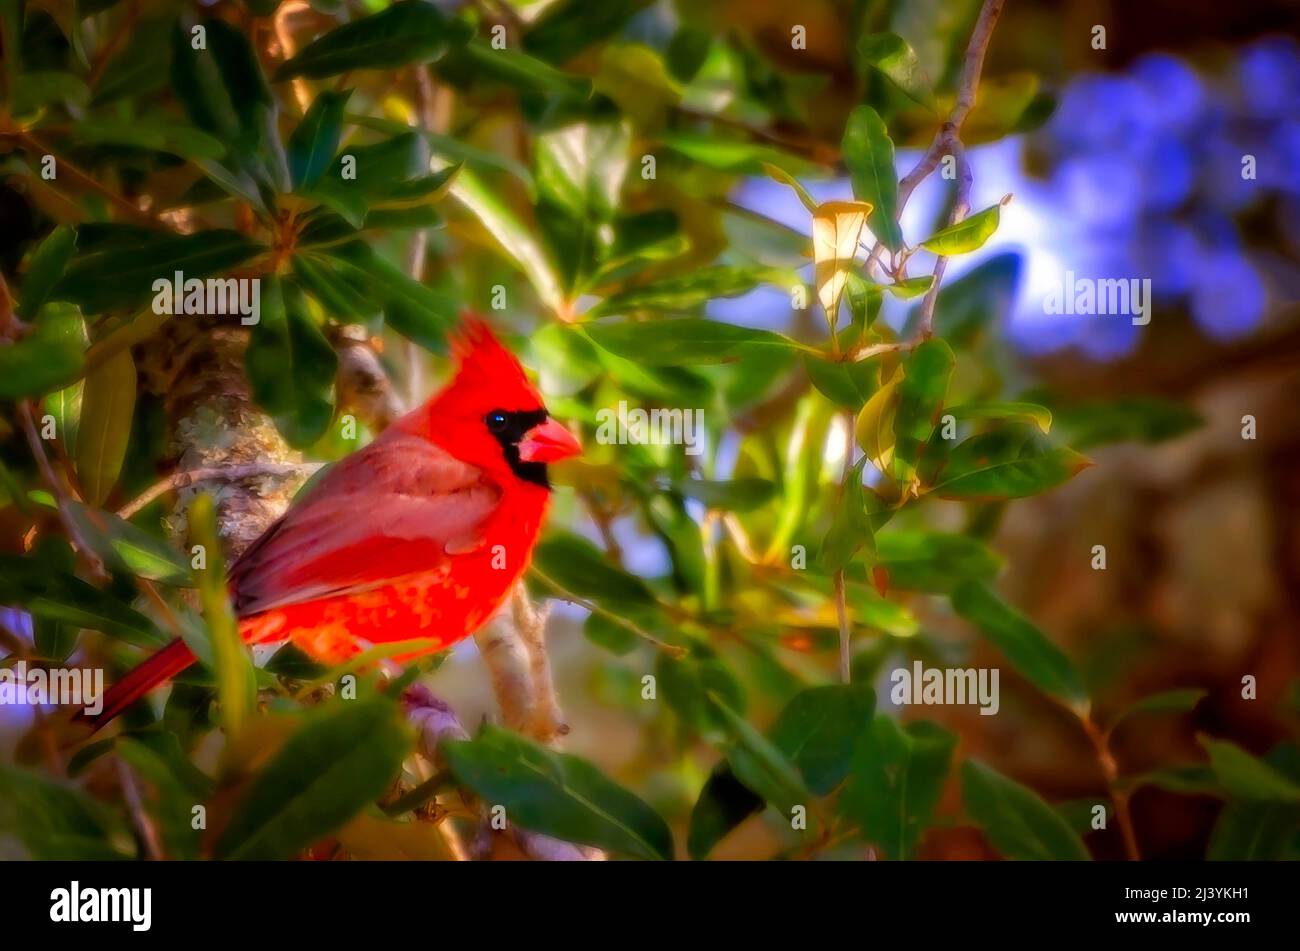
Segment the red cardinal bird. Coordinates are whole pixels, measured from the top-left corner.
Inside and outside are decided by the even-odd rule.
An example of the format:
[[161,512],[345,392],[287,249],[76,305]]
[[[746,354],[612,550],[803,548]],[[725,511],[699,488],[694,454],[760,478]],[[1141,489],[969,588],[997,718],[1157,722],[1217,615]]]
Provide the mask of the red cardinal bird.
[[[426,404],[397,421],[369,445],[333,466],[303,498],[246,550],[230,570],[229,586],[242,637],[250,644],[291,640],[313,658],[333,664],[360,650],[357,642],[380,643],[420,637],[436,640],[434,651],[465,638],[493,616],[527,567],[550,498],[546,464],[579,454],[581,447],[568,430],[550,417],[517,361],[479,320],[470,320],[454,345],[459,366],[454,380]],[[142,696],[195,662],[194,654],[178,638],[110,687],[101,713],[88,720],[98,729]]]

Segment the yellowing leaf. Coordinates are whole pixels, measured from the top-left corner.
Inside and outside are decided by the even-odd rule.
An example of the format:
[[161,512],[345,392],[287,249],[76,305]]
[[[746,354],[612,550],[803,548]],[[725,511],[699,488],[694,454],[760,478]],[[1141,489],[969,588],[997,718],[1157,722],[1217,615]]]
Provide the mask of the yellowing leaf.
[[858,415],[855,428],[855,436],[867,457],[875,467],[883,472],[887,471],[892,463],[895,440],[894,422],[899,400],[898,390],[903,378],[903,371],[900,365],[888,381],[868,400]]
[[873,208],[866,202],[837,201],[824,203],[818,207],[813,217],[813,239],[816,283],[818,295],[830,326],[835,327],[839,304],[867,217]]
[[124,460],[135,406],[137,378],[135,366],[129,350],[122,350],[104,362],[85,378],[77,442],[77,472],[86,502],[93,506],[101,505],[116,482]]

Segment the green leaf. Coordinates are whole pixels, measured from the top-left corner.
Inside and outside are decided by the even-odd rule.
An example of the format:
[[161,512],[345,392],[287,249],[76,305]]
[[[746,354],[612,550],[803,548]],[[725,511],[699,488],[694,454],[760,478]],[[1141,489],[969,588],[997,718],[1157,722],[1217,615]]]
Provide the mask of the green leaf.
[[1269,763],[1254,756],[1233,742],[1216,740],[1202,735],[1197,738],[1210,756],[1210,765],[1223,788],[1232,795],[1245,800],[1277,803],[1300,804],[1300,783]]
[[763,170],[772,179],[786,185],[791,188],[804,206],[809,212],[815,214],[819,204],[806,190],[803,186],[795,177],[785,170],[776,166],[764,163]]
[[206,49],[193,49],[189,30],[178,23],[172,38],[171,87],[193,124],[225,144],[230,156],[229,171],[249,175],[257,182],[279,192],[288,188],[288,172],[276,124],[277,106],[261,69],[259,59],[245,35],[235,27],[219,19],[206,19],[201,22],[206,32]]
[[997,229],[1000,218],[1001,202],[964,219],[937,232],[921,243],[921,246],[938,255],[949,256],[966,253],[979,249]]
[[456,85],[472,88],[486,80],[504,83],[525,92],[546,93],[577,99],[588,99],[592,90],[592,82],[588,78],[565,72],[534,56],[509,48],[497,49],[476,36],[467,44],[454,50],[438,64],[438,74]]
[[690,858],[702,861],[728,833],[747,819],[763,809],[764,801],[738,780],[728,763],[724,760],[715,766],[696,800],[690,816],[687,847]]
[[372,287],[374,293],[381,295],[386,323],[403,336],[435,352],[445,352],[447,335],[459,319],[459,305],[456,299],[415,280],[377,254],[364,242],[353,242],[339,248],[329,250],[327,254],[339,276],[354,288]]
[[137,373],[130,349],[123,349],[98,365],[85,379],[82,401],[82,410],[78,426],[76,472],[85,499],[92,507],[101,505],[116,483],[126,456],[136,401]]
[[1067,481],[1092,464],[1090,460],[1071,449],[1060,447],[1029,457],[991,461],[987,465],[954,471],[950,468],[932,491],[937,496],[948,499],[992,501],[1020,498],[1041,494]]
[[873,209],[868,218],[868,225],[875,236],[890,250],[896,252],[902,248],[903,240],[897,221],[897,175],[894,156],[894,147],[884,123],[877,112],[868,105],[860,105],[850,114],[845,130],[842,145],[844,160],[848,168],[855,197],[872,205]]
[[1202,688],[1179,688],[1150,695],[1126,707],[1112,719],[1109,729],[1113,732],[1117,726],[1129,718],[1138,714],[1172,712],[1176,713],[1190,712],[1209,692]]
[[948,592],[964,581],[990,581],[998,574],[1002,563],[999,557],[977,540],[965,535],[917,531],[892,531],[876,534],[878,562],[888,571],[890,589]]
[[392,70],[415,63],[427,63],[439,60],[451,47],[468,41],[470,30],[463,21],[451,20],[435,6],[422,0],[399,0],[385,10],[337,27],[309,44],[281,66],[274,74],[274,81],[279,82],[296,77],[323,78],[358,69],[375,69]]
[[101,631],[138,646],[157,647],[167,641],[150,620],[119,601],[109,593],[93,587],[67,571],[52,570],[28,557],[0,554],[0,603],[25,609],[35,617]]
[[947,392],[956,361],[951,348],[940,338],[929,338],[913,349],[906,361],[903,378],[898,389],[898,404],[894,419],[895,442],[894,465],[896,474],[902,482],[912,477],[924,446],[930,437]]
[[539,200],[538,219],[558,259],[569,286],[590,275],[609,252],[613,237],[612,230],[601,226],[611,222],[620,204],[620,194],[629,164],[630,128],[623,122],[584,122],[565,126],[538,136],[535,151],[535,173]]
[[245,263],[267,248],[234,231],[217,229],[182,235],[120,227],[105,228],[105,237],[92,247],[86,247],[83,225],[81,251],[69,266],[54,292],[54,298],[78,303],[87,314],[97,314],[109,309],[136,306],[156,296],[166,307],[165,313],[170,313],[172,297],[170,286],[160,294],[153,290],[156,281],[171,281],[178,270],[186,280],[220,274]]
[[341,137],[344,109],[352,93],[351,89],[339,92],[324,90],[316,98],[288,142],[288,157],[292,186],[296,189],[315,184],[326,171],[337,151]]
[[1064,700],[1076,709],[1087,706],[1087,698],[1080,675],[1070,659],[1038,628],[999,599],[984,583],[969,580],[958,586],[951,597],[953,609],[982,632],[1007,658],[1021,675],[1041,690]]
[[342,825],[389,789],[413,743],[397,705],[383,697],[341,703],[323,715],[316,715],[290,737],[276,757],[257,776],[220,839],[216,852],[220,858],[252,860],[288,858]]
[[810,791],[820,796],[827,795],[849,776],[853,754],[859,739],[870,727],[875,704],[874,691],[867,685],[836,685],[809,687],[794,696],[782,711],[769,732],[772,744],[797,766]]
[[614,566],[608,557],[587,540],[567,532],[551,531],[538,545],[533,554],[533,563],[549,577],[573,593],[593,599],[603,604],[616,604],[650,606],[655,604],[654,595],[640,579]]
[[1156,398],[1128,398],[1108,401],[1096,401],[1057,407],[1055,412],[1059,427],[1067,433],[1071,444],[1081,449],[1127,441],[1155,444],[1175,438],[1202,426],[1205,421],[1199,412],[1176,401]]
[[297,447],[308,445],[320,438],[328,427],[333,413],[331,395],[337,364],[336,353],[306,312],[301,296],[293,285],[284,285],[276,275],[263,278],[261,318],[253,328],[245,360],[254,398],[275,419],[277,426],[290,444]]
[[714,693],[709,693],[711,706],[720,716],[732,740],[726,751],[727,761],[738,780],[745,786],[775,808],[782,817],[789,820],[798,805],[810,811],[813,797],[805,785],[798,769],[785,754]]
[[678,479],[673,482],[673,489],[682,495],[701,501],[707,508],[736,512],[747,512],[762,507],[776,495],[776,486],[771,480],[754,477],[743,477],[728,481],[720,481],[700,479]]
[[554,752],[506,730],[486,724],[475,740],[444,743],[441,748],[454,775],[488,804],[504,806],[509,821],[535,832],[644,859],[672,859],[673,853],[672,835],[666,823],[649,805],[605,776],[586,759]]
[[366,320],[379,314],[380,306],[369,298],[369,281],[357,280],[364,275],[353,273],[358,270],[350,267],[344,270],[336,266],[335,262],[327,256],[304,252],[294,255],[292,269],[297,283],[320,303],[325,312],[332,316],[349,320]]
[[796,175],[815,170],[816,166],[792,154],[747,140],[723,139],[714,133],[675,131],[662,134],[660,139],[664,145],[683,156],[707,168],[735,174],[762,175],[769,166],[779,168]]
[[961,772],[963,799],[967,810],[992,843],[1006,858],[1025,860],[1087,861],[1090,857],[1082,842],[1063,817],[1032,790],[998,773],[984,764],[971,760],[963,764]]
[[[1254,799],[1243,799],[1226,803],[1212,831],[1206,857],[1210,861],[1244,860],[1273,861],[1295,857],[1296,836],[1300,829],[1300,804]],[[1270,769],[1286,777],[1293,783],[1300,784],[1300,748],[1288,742],[1277,745],[1265,758],[1263,763]]]
[[201,833],[192,828],[192,807],[211,792],[211,782],[189,763],[174,736],[170,734],[138,734],[119,737],[116,743],[116,752],[142,778],[156,790],[157,804],[154,813],[160,821],[168,858],[191,860],[198,857]]
[[812,354],[804,354],[803,363],[810,380],[818,391],[839,406],[857,412],[861,410],[866,401],[877,390],[878,367],[869,361],[829,361]]
[[846,475],[834,512],[831,525],[823,539],[819,552],[819,566],[829,576],[844,569],[852,560],[857,552],[865,548],[870,555],[874,556],[875,544],[871,523],[867,516],[863,500],[862,471],[866,461],[865,457],[852,467]]
[[101,806],[81,791],[32,772],[0,764],[0,828],[12,833],[21,841],[31,859],[42,861],[98,861],[127,858],[113,844],[121,830]]
[[619,356],[653,366],[674,366],[723,362],[742,356],[746,348],[752,346],[772,346],[788,348],[801,348],[800,344],[780,334],[699,318],[683,318],[666,320],[644,321],[596,322],[581,325],[590,339],[603,349]]
[[197,571],[199,597],[211,644],[223,727],[231,743],[237,738],[256,706],[256,680],[250,655],[239,634],[238,627],[228,596],[224,562],[213,500],[204,492],[193,499],[187,513],[192,544],[202,546],[205,556],[205,566]]
[[949,407],[948,411],[958,420],[1030,421],[1045,435],[1050,431],[1052,423],[1052,412],[1045,407],[1029,402],[1012,402],[993,401],[967,403]]
[[37,315],[62,276],[75,251],[77,236],[75,231],[65,225],[54,229],[31,254],[19,298],[18,309],[19,315],[29,320]]
[[906,859],[911,857],[925,830],[930,824],[947,776],[957,737],[933,723],[918,721],[902,726],[886,714],[877,714],[857,745],[851,764],[849,779],[839,805],[840,810],[861,826],[864,837],[877,845],[891,858]]
[[929,291],[934,282],[934,274],[926,274],[882,285],[884,289],[888,291],[895,297],[901,300],[909,300],[920,296]]
[[540,19],[525,33],[524,46],[529,53],[551,63],[563,62],[591,45],[614,35],[636,13],[650,4],[651,0],[607,0],[601,3],[591,3],[586,0],[561,0],[546,8]]
[[1224,791],[1213,771],[1207,766],[1199,764],[1186,764],[1159,768],[1145,773],[1122,777],[1118,783],[1126,790],[1135,790],[1143,786],[1153,786],[1162,790],[1178,794],[1223,797]]
[[0,400],[10,400],[36,396],[64,388],[79,376],[84,362],[85,330],[80,311],[73,305],[62,303],[45,304],[38,313],[26,336],[14,344],[0,344]]
[[189,586],[193,584],[188,560],[164,541],[109,512],[96,510],[74,501],[68,501],[69,513],[88,542],[110,567],[140,577],[170,585]]
[[774,269],[721,265],[697,269],[687,274],[663,279],[624,290],[604,300],[589,310],[585,316],[592,318],[612,314],[626,314],[642,310],[655,310],[665,312],[680,312],[703,306],[713,299],[736,297],[748,293],[765,281],[774,278],[777,274]]
[[9,113],[15,116],[37,115],[44,107],[64,102],[84,107],[89,97],[89,91],[82,80],[70,73],[59,71],[34,71],[23,74],[19,85],[14,91]]
[[127,118],[95,118],[82,120],[76,125],[74,133],[79,142],[92,145],[101,144],[123,146],[167,153],[184,158],[215,160],[225,156],[226,147],[219,139],[188,124],[163,118],[145,117]]
[[174,17],[164,15],[147,19],[133,26],[127,44],[110,61],[94,86],[90,104],[97,106],[129,96],[140,96],[161,87],[167,82],[171,49],[168,38],[173,28]]
[[896,34],[887,32],[864,35],[858,42],[858,54],[864,62],[884,75],[907,96],[923,106],[933,107],[933,94],[931,84],[916,53],[904,39]]
[[478,174],[466,168],[458,177],[451,189],[451,195],[477,217],[506,255],[516,263],[529,280],[541,301],[553,311],[559,311],[565,304],[555,266],[529,229],[521,221],[518,215],[503,199],[500,193]]

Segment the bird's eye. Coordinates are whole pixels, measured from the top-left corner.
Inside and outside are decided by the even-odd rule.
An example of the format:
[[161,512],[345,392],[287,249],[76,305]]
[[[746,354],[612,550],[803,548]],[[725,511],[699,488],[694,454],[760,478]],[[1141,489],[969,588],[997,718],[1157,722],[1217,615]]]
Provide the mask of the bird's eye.
[[503,431],[507,424],[507,418],[504,412],[498,411],[493,411],[485,416],[485,421],[488,428],[491,432],[498,433]]

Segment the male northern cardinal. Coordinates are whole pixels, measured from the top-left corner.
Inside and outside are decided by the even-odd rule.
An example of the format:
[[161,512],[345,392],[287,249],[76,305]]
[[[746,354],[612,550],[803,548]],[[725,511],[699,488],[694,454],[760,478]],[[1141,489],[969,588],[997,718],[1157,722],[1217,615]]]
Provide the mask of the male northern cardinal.
[[[229,586],[242,637],[248,644],[291,640],[313,658],[334,664],[359,650],[358,642],[381,643],[420,637],[434,640],[434,651],[468,636],[494,615],[528,564],[550,496],[546,464],[580,453],[579,441],[549,415],[519,364],[481,321],[470,319],[454,344],[459,367],[452,382],[423,406],[400,419],[366,447],[333,466],[315,486],[241,555],[230,571]],[[146,693],[191,665],[196,657],[178,638],[126,675],[105,694],[103,711],[89,720],[97,730]]]

